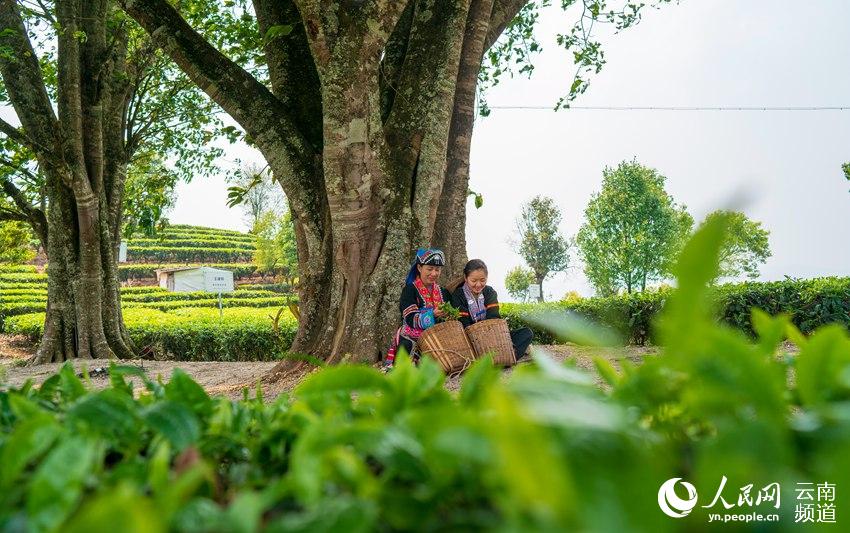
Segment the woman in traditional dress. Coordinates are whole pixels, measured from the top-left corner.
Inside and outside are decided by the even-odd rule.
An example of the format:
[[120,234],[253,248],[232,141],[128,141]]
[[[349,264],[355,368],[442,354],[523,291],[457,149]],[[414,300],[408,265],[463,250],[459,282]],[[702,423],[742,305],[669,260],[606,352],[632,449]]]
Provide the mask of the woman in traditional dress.
[[[453,306],[460,311],[460,321],[465,328],[484,319],[500,318],[499,305],[496,291],[487,284],[488,271],[485,263],[479,259],[473,259],[466,264],[463,271],[463,280],[456,281],[457,287],[453,290],[451,301]],[[510,334],[517,360],[525,355],[532,341],[533,333],[528,327],[511,330]]]
[[407,277],[405,286],[401,294],[399,307],[403,326],[397,331],[385,360],[385,368],[389,370],[393,365],[397,354],[401,348],[417,363],[419,358],[414,346],[424,330],[434,325],[438,319],[443,318],[444,312],[438,308],[442,303],[450,301],[450,295],[447,290],[439,286],[438,282],[442,268],[445,264],[445,257],[441,250],[428,248],[418,250]]

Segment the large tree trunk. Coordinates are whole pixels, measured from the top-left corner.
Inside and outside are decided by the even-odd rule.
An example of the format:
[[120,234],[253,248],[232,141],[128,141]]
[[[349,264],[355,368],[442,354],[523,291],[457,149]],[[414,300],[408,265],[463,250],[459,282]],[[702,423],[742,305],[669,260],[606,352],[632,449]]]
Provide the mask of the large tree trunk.
[[90,199],[87,204],[78,200],[74,193],[57,179],[49,179],[48,192],[50,204],[49,219],[50,234],[48,255],[51,259],[48,266],[48,304],[43,338],[33,361],[37,363],[61,362],[72,358],[91,358],[132,357],[134,351],[122,319],[118,286],[115,245],[100,203]]
[[220,53],[193,30],[165,0],[121,0],[125,8],[187,74],[245,129],[260,149],[287,195],[294,220],[300,272],[300,323],[292,350],[335,362],[349,355],[356,360],[373,361],[387,347],[393,329],[399,325],[398,298],[415,247],[442,246],[448,253],[447,276],[459,272],[466,260],[464,233],[470,146],[476,81],[482,54],[526,1],[506,0],[444,0],[399,2],[321,3],[309,0],[253,0],[261,34],[280,24],[294,27],[290,35],[265,42],[264,54],[269,66],[270,89]]
[[440,198],[434,240],[445,250],[447,257],[446,279],[453,280],[461,276],[467,259],[465,230],[466,222],[466,205],[469,189],[471,144],[475,113],[475,97],[482,58],[486,48],[486,42],[494,0],[471,0],[459,64],[452,117],[448,140],[448,153],[443,192]]

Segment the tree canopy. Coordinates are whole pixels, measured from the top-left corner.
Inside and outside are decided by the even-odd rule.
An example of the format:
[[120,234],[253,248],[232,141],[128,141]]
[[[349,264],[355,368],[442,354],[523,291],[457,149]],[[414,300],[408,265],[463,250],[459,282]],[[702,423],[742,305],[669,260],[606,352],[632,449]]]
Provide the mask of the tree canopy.
[[505,286],[509,294],[515,299],[524,302],[529,299],[529,293],[530,285],[535,282],[535,276],[534,272],[521,266],[517,266],[509,271],[505,278]]
[[[113,151],[107,157],[119,159],[128,169],[128,185],[124,199],[124,212],[131,232],[139,227],[149,232],[173,201],[175,182],[180,179],[187,181],[218,170],[213,161],[224,152],[210,142],[225,134],[214,103],[195,87],[181,71],[154,46],[141,28],[115,7],[114,2],[109,2],[102,20],[108,39],[112,39],[121,65],[114,69],[108,82],[120,88],[121,95],[114,104],[121,130]],[[26,220],[45,243],[47,230],[46,210],[49,204],[43,167],[38,161],[39,153],[27,141],[27,131],[4,121],[2,125],[5,137],[0,145],[0,184],[13,207],[0,213],[0,218]],[[38,61],[40,82],[54,104],[59,95],[60,69],[67,59],[58,46],[59,22],[56,8],[64,3],[46,0],[38,2],[22,2],[10,8],[19,12],[29,41]],[[0,84],[0,103],[19,110],[5,83]],[[0,51],[12,62],[17,49],[7,43]],[[78,30],[77,39],[86,39],[86,30]]]
[[516,249],[534,274],[534,279],[540,287],[539,302],[544,300],[542,285],[545,279],[554,273],[565,271],[569,264],[569,243],[558,228],[563,216],[552,198],[537,196],[522,206],[521,214],[517,220],[517,232],[520,240],[516,243]]
[[720,249],[718,278],[735,278],[743,276],[755,280],[759,275],[759,268],[771,255],[769,244],[769,232],[763,228],[761,222],[752,221],[742,213],[737,211],[718,210],[709,214],[701,225],[707,224],[713,220],[723,217],[727,226],[727,231]]
[[664,188],[666,178],[655,170],[633,161],[620,163],[616,169],[606,168],[603,172],[602,190],[593,195],[585,211],[585,222],[579,230],[576,240],[584,265],[585,274],[599,295],[611,295],[622,289],[629,293],[637,289],[644,290],[648,282],[659,280],[668,276],[673,262],[693,225],[693,220],[684,206],[677,205]]

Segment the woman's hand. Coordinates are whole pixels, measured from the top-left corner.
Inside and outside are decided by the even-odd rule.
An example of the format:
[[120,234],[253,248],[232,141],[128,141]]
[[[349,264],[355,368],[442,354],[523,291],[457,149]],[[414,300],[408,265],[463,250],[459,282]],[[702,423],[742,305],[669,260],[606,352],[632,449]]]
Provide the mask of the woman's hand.
[[437,318],[444,318],[446,315],[445,311],[444,311],[441,309],[438,308],[434,310],[434,316]]

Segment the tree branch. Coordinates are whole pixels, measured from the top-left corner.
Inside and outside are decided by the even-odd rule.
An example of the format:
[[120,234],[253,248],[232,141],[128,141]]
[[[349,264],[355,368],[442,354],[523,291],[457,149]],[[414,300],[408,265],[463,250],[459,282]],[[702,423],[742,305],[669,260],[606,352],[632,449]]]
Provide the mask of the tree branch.
[[[11,198],[18,210],[18,212],[5,208],[0,208],[0,211],[6,214],[6,220],[18,220],[28,222],[31,226],[41,241],[46,250],[48,235],[48,229],[47,220],[44,211],[30,204],[25,195],[20,189],[16,187],[8,177],[0,177],[0,187],[7,196]],[[4,159],[0,163],[16,170],[24,170]]]
[[[166,0],[120,0],[121,5],[151,36],[152,40],[206,93],[240,124],[268,157],[283,157],[286,165],[294,168],[311,160],[314,150],[295,125],[291,117],[281,109],[280,102],[265,86],[210,44],[190,26]],[[274,156],[270,152],[271,146],[284,147],[284,151],[274,150]]]
[[486,51],[493,45],[508,25],[525,5],[530,1],[528,0],[495,0],[492,15],[490,21],[490,28],[488,31],[484,49]]
[[[26,145],[33,149],[45,161],[52,159],[52,154],[44,148],[53,146],[58,124],[43,79],[37,56],[29,39],[17,4],[14,0],[0,0],[0,40],[0,45],[9,48],[13,53],[0,55],[0,71],[11,102],[26,134],[25,138],[32,140]],[[9,129],[4,126],[1,131],[11,136]]]
[[[293,118],[298,128],[318,151],[323,144],[321,88],[317,70],[301,16],[292,0],[253,0],[254,8],[260,33],[263,37],[265,56],[273,92],[283,107]],[[270,29],[276,26],[288,26],[293,27],[289,34],[270,39],[266,38]]]
[[4,133],[7,137],[36,152],[36,146],[34,142],[26,136],[23,132],[1,118],[0,119],[0,132]]
[[0,221],[14,221],[29,222],[28,218],[23,214],[19,212],[0,207]]
[[312,234],[322,236],[320,229],[323,223],[321,209],[316,208],[319,201],[312,192],[319,176],[320,148],[311,144],[287,110],[268,88],[213,46],[194,30],[166,0],[118,0],[127,12],[151,35],[151,39],[179,66],[194,83],[225,110],[248,134],[275,171],[276,176],[303,223],[308,224]]

